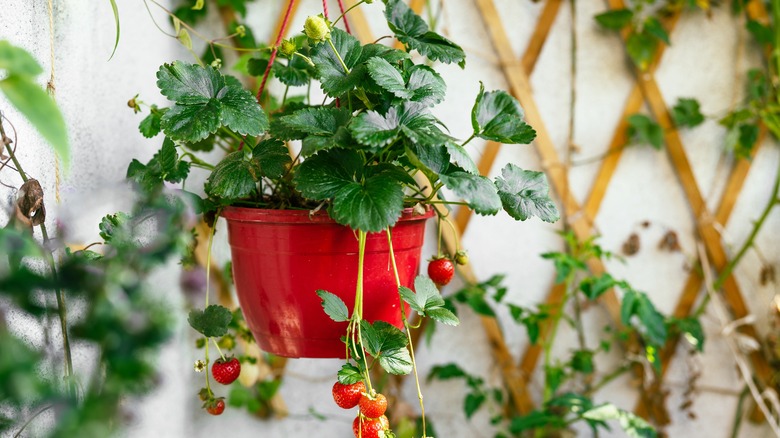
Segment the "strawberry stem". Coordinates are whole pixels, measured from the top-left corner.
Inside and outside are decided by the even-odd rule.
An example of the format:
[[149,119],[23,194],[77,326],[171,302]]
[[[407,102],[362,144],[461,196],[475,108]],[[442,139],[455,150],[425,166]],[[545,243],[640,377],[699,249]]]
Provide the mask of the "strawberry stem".
[[402,317],[408,341],[408,345],[414,374],[418,398],[421,410],[422,436],[426,438],[426,421],[424,404],[414,352],[413,340],[411,336],[411,328],[405,312],[405,304],[401,296],[400,291],[401,284],[393,247],[391,232],[388,227],[386,230],[390,258],[397,287],[399,291],[398,295]]
[[224,361],[227,359],[221,350],[215,338],[211,337],[213,338],[210,338],[213,342],[218,351],[221,358]]

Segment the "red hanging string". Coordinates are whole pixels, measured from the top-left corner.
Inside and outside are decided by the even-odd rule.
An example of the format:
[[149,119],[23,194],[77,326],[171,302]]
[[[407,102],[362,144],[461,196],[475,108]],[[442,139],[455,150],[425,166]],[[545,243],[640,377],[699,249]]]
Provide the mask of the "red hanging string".
[[290,0],[281,26],[274,45],[272,49],[268,64],[264,73],[259,90],[256,96],[256,100],[261,104],[261,96],[263,92],[272,66],[275,60],[280,43],[284,36],[291,14],[295,0]]
[[338,0],[338,3],[340,11],[343,17],[343,20],[346,32],[351,35],[351,32],[347,17],[345,14],[345,9],[344,5],[343,0]]
[[323,6],[323,14],[325,19],[328,20],[329,18],[327,0],[323,0],[322,2]]

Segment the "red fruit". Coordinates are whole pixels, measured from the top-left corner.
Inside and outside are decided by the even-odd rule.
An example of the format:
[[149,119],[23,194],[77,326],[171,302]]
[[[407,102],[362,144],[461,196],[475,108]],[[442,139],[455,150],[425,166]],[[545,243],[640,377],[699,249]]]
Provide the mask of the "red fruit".
[[217,416],[224,412],[225,406],[224,400],[222,398],[218,399],[209,401],[206,405],[206,409],[209,414]]
[[374,419],[383,416],[387,408],[387,400],[385,396],[381,394],[377,394],[374,398],[364,395],[359,399],[360,413],[369,418]]
[[349,385],[344,385],[337,381],[333,386],[332,391],[332,395],[334,400],[338,406],[344,409],[351,409],[358,405],[361,399],[362,394],[366,390],[363,382],[359,382]]
[[428,266],[428,275],[434,283],[443,286],[449,283],[452,279],[454,275],[454,265],[451,260],[444,258],[439,258],[431,261]]
[[234,357],[226,361],[220,358],[215,361],[212,366],[212,374],[215,381],[224,385],[230,384],[236,380],[240,374],[241,368],[240,362]]
[[353,432],[355,437],[364,438],[385,438],[385,430],[389,430],[389,422],[386,416],[382,416],[379,418],[375,418],[371,419],[363,417],[362,420],[362,429],[361,426],[361,417],[359,414],[353,422]]

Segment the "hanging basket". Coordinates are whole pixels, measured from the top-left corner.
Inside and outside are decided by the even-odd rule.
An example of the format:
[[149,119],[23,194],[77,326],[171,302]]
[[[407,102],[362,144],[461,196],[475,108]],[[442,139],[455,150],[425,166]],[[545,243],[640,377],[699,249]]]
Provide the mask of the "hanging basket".
[[[262,350],[284,357],[344,358],[346,348],[340,338],[346,334],[347,322],[336,323],[325,314],[316,291],[322,289],[337,295],[345,302],[351,313],[354,305],[358,264],[358,237],[352,229],[336,223],[323,211],[310,216],[309,211],[293,210],[269,210],[228,206],[221,214],[227,221],[234,279],[241,308],[249,327]],[[364,262],[364,319],[370,322],[382,320],[401,328],[402,323],[398,292],[390,258],[386,232],[368,234]],[[391,233],[401,284],[410,288],[419,268],[426,220],[435,213],[430,209],[423,215],[415,215],[411,209],[406,209]]]

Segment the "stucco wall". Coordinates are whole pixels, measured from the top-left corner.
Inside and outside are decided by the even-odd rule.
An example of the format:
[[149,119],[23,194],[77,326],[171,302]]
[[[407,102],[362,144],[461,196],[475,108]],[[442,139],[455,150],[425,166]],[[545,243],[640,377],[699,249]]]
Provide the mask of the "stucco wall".
[[[87,242],[96,239],[98,218],[123,207],[124,190],[121,181],[130,158],[149,159],[158,143],[146,140],[136,131],[140,119],[125,104],[137,92],[146,102],[163,103],[156,89],[154,73],[162,62],[189,58],[185,50],[155,29],[142,1],[118,2],[122,23],[120,47],[110,62],[114,25],[109,1],[54,1],[56,86],[57,99],[68,124],[74,163],[57,184],[52,153],[20,115],[0,97],[0,108],[18,129],[20,162],[44,187],[51,225],[56,217],[81,221],[70,235],[72,240]],[[649,294],[664,313],[672,310],[688,273],[686,267],[695,255],[694,225],[684,195],[665,152],[641,145],[625,151],[596,222],[604,248],[617,252],[628,235],[636,230],[644,244],[638,255],[608,264],[610,272]],[[180,331],[160,357],[164,374],[159,391],[137,406],[128,437],[247,436],[289,437],[349,435],[352,414],[340,410],[330,401],[330,388],[340,361],[291,360],[281,392],[292,414],[285,420],[260,421],[234,409],[217,418],[204,415],[195,394],[202,378],[191,371],[195,357],[183,311],[179,314]],[[680,97],[696,97],[706,115],[720,117],[742,93],[742,84],[735,82],[755,59],[749,53],[736,62],[738,25],[725,8],[716,9],[709,19],[700,13],[685,14],[672,36],[672,43],[656,76],[668,103]],[[582,149],[573,159],[592,157],[605,152],[633,81],[619,37],[599,30],[591,16],[604,10],[604,3],[590,0],[576,2],[577,62],[574,142]],[[541,302],[555,278],[552,265],[537,254],[563,249],[555,231],[561,227],[534,220],[522,224],[500,216],[474,218],[463,240],[478,276],[484,279],[496,273],[507,273],[508,301],[528,306]],[[721,338],[717,320],[709,313],[702,319],[709,339],[705,353],[695,360],[703,373],[693,421],[678,409],[689,371],[682,360],[675,360],[667,380],[673,424],[668,428],[669,436],[728,436],[741,384],[731,356]],[[470,135],[469,113],[481,79],[488,89],[507,88],[488,36],[472,0],[447,1],[440,28],[469,52],[467,68],[442,67],[450,88],[446,100],[435,110],[456,138]],[[568,4],[563,5],[531,79],[537,103],[559,153],[564,155],[568,132],[572,18]],[[435,350],[422,346],[417,354],[422,375],[433,365],[453,361],[498,383],[500,374],[490,355],[479,319],[463,309],[461,327],[440,329],[434,337]],[[730,162],[722,157],[724,131],[712,117],[698,128],[681,133],[688,155],[711,210],[717,204]],[[31,51],[49,73],[48,11],[45,0],[2,0],[0,7],[0,37]],[[426,408],[441,437],[488,437],[493,435],[485,412],[467,422],[461,412],[462,382],[425,384]],[[766,202],[779,155],[776,144],[767,144],[758,154],[730,222],[725,228],[726,241],[737,247],[745,239],[758,210]],[[521,56],[543,4],[528,1],[496,0],[517,56]],[[778,286],[758,284],[759,260],[750,252],[735,274],[761,326],[768,316],[766,310]],[[259,39],[270,40],[274,20],[283,2],[276,0],[257,0],[246,17]],[[780,262],[780,214],[775,209],[757,240],[766,258],[777,267]],[[525,168],[540,169],[541,163],[531,146],[504,146],[493,169],[495,173],[509,160]],[[627,377],[612,383],[596,396],[630,409],[637,397]],[[572,193],[582,202],[589,191],[599,163],[571,168]],[[173,306],[184,309],[177,287],[176,266],[171,266],[157,278],[161,295],[170,297]],[[517,357],[529,341],[524,331],[502,314],[508,345]],[[683,252],[670,255],[656,249],[656,242],[668,228],[679,234]],[[377,36],[388,34],[382,23],[381,3],[363,7]],[[595,307],[587,312],[586,325],[595,337],[608,315]],[[304,17],[319,11],[320,1],[305,0],[291,28],[301,30]],[[563,355],[574,343],[574,335],[563,329],[555,351]],[[742,437],[770,436],[768,429],[743,425]],[[35,333],[29,322],[10,315],[10,324],[20,331]],[[89,365],[89,352],[77,347],[76,364]],[[4,170],[0,178],[6,184],[19,185],[18,177]],[[328,417],[323,422],[307,414],[310,407]],[[0,186],[0,201],[10,203],[10,191]],[[413,386],[406,387],[407,400],[415,407]],[[473,157],[479,157],[482,144],[474,140]],[[227,252],[223,244],[215,253],[223,261]],[[220,36],[218,24],[203,32]],[[44,337],[31,334],[31,342],[42,344]],[[615,424],[615,431],[600,436],[624,436]],[[638,224],[647,220],[654,225],[642,230]],[[533,388],[538,399],[542,388],[538,382]],[[58,346],[57,330],[52,330],[53,344]],[[61,197],[58,205],[54,195],[58,185]]]

